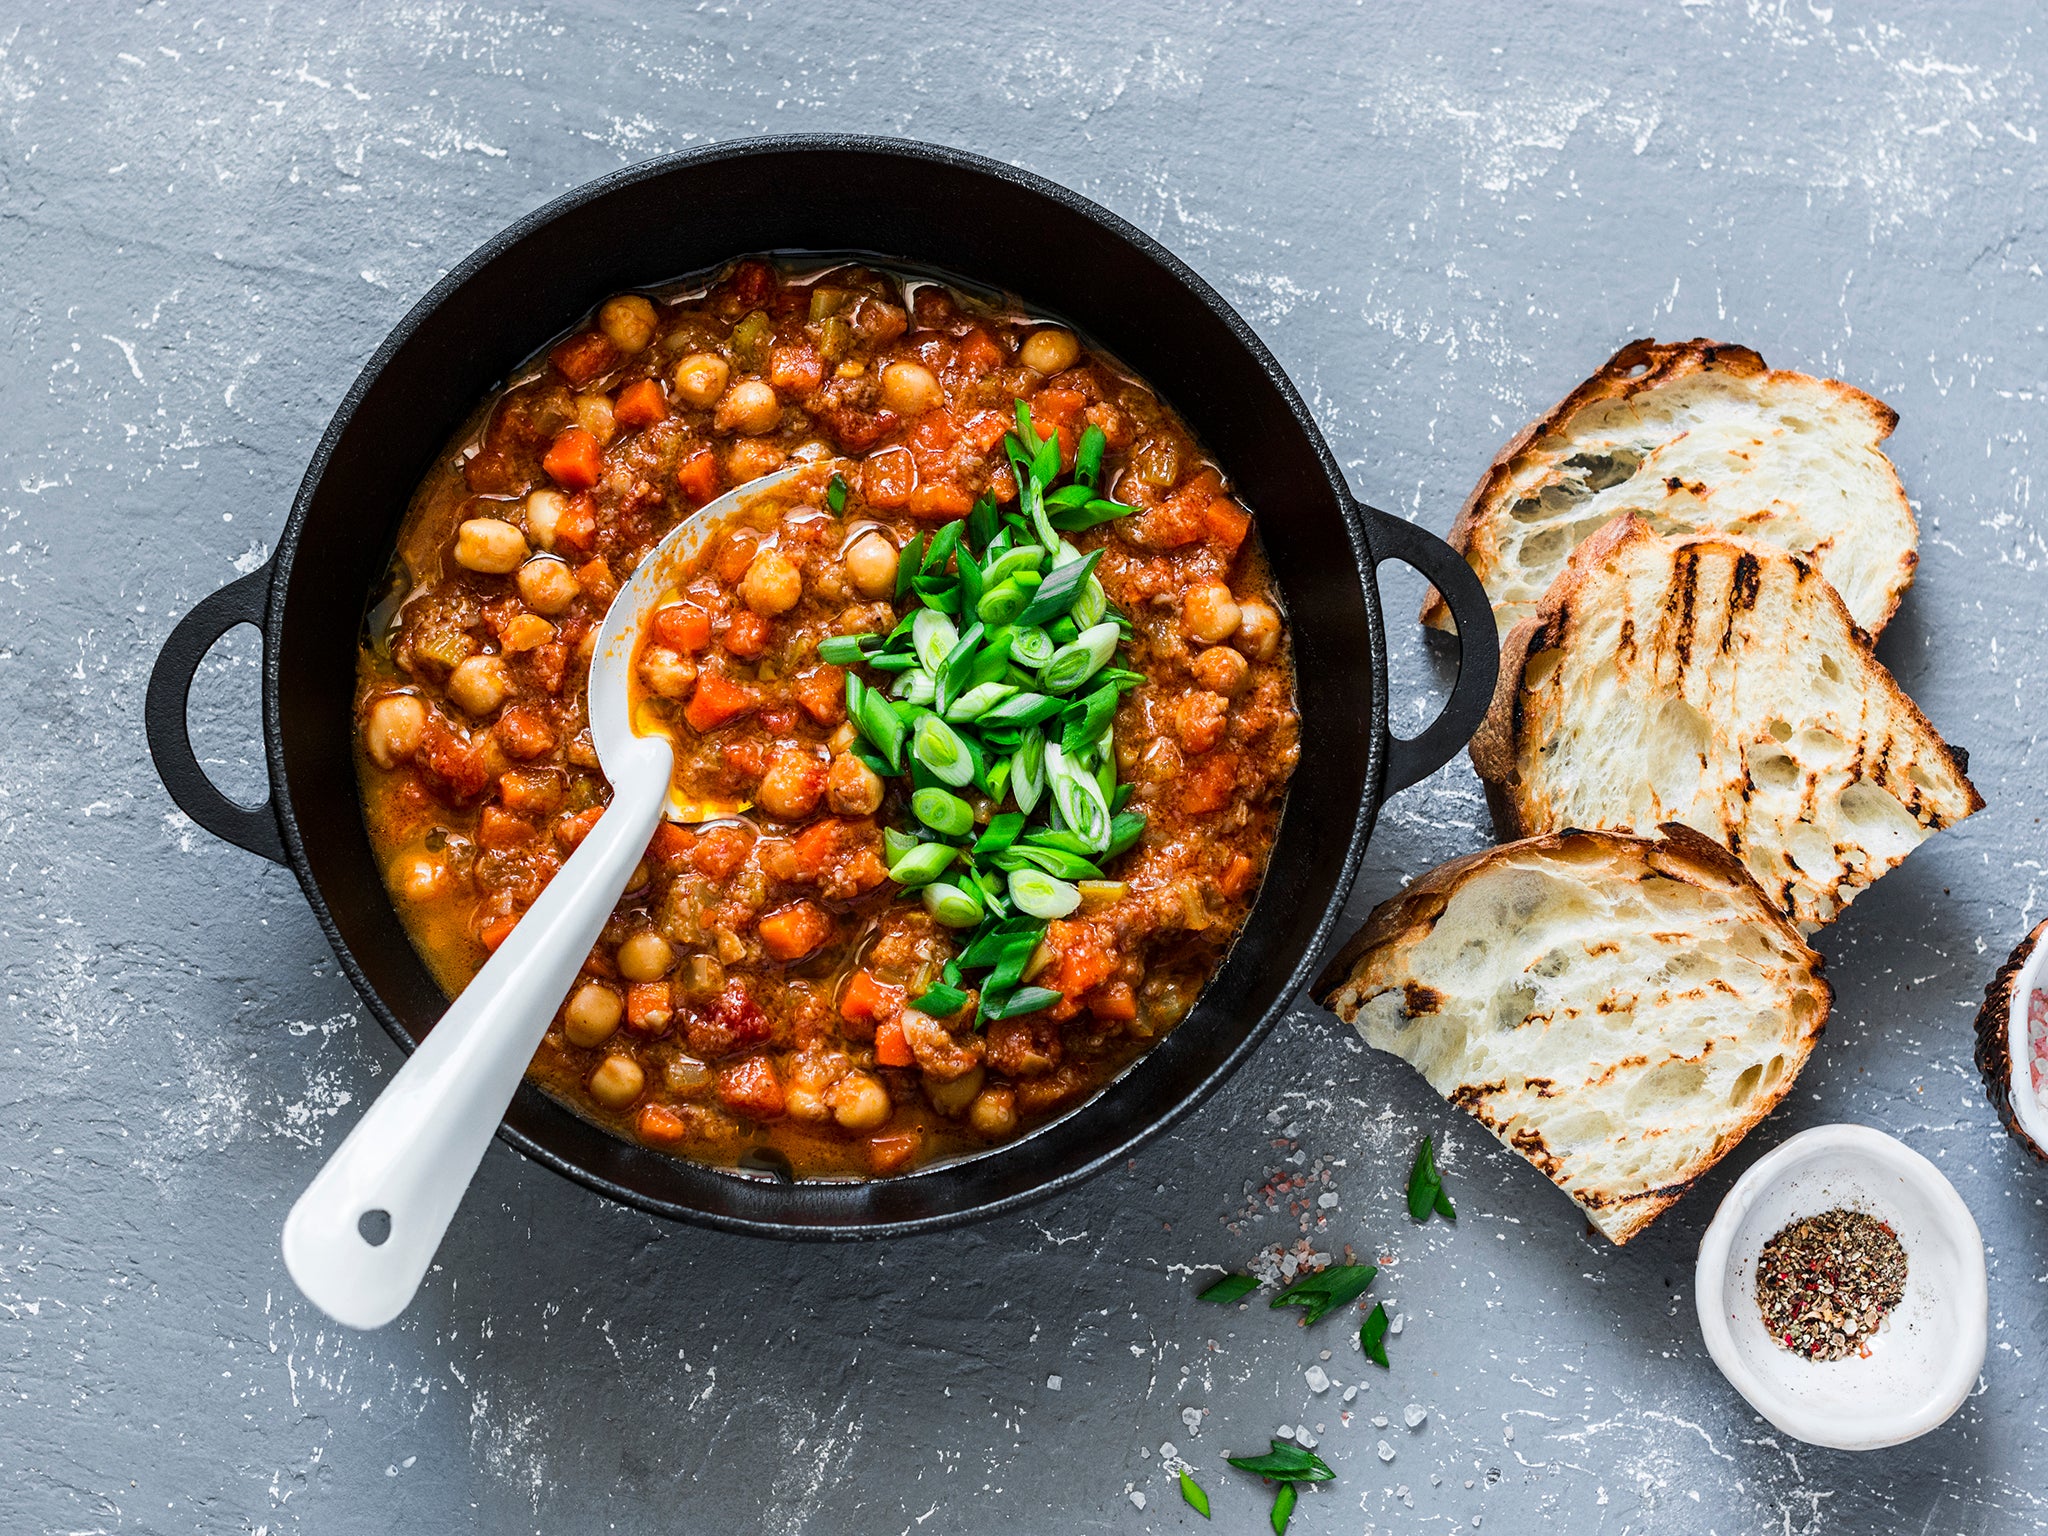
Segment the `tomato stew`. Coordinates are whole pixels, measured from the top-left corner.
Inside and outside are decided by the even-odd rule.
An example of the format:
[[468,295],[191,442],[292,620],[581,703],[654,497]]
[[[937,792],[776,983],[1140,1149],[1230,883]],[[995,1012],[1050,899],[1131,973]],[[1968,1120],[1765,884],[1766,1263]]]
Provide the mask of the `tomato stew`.
[[484,406],[422,483],[399,537],[390,591],[371,611],[358,673],[358,767],[370,838],[413,943],[451,996],[466,984],[601,813],[607,796],[584,715],[589,649],[617,587],[669,528],[727,489],[793,462],[818,465],[785,494],[755,499],[677,580],[636,655],[636,724],[674,739],[677,815],[661,827],[529,1069],[539,1085],[618,1134],[701,1161],[829,1177],[887,1175],[1010,1139],[1089,1096],[1184,1017],[1250,911],[1298,752],[1290,640],[1251,518],[1178,418],[1137,378],[1066,330],[954,285],[860,265],[802,271],[748,259],[708,283],[613,298]]

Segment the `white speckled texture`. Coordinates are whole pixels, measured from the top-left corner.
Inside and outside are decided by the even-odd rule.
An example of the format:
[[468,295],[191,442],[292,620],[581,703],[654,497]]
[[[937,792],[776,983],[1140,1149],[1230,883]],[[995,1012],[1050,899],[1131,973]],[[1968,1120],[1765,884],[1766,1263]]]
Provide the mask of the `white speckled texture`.
[[[2031,482],[2043,427],[2048,189],[2041,22],[2027,4],[1677,3],[1489,7],[1117,6],[468,4],[0,6],[0,606],[0,955],[8,1004],[0,1057],[0,1524],[19,1532],[1188,1531],[1171,1469],[1193,1466],[1227,1531],[1259,1528],[1266,1498],[1220,1458],[1301,1426],[1339,1476],[1302,1500],[1293,1530],[1720,1533],[2007,1532],[2048,1527],[2048,1452],[2034,1356],[2048,1340],[2048,1176],[2000,1132],[1969,1064],[1971,1010],[1990,968],[2041,913],[2044,801],[2027,698],[2048,671]],[[906,133],[1006,157],[1083,190],[1160,236],[1236,302],[1297,377],[1362,494],[1440,531],[1501,439],[1631,336],[1714,334],[1875,391],[1903,413],[1893,448],[1924,525],[1921,576],[1881,653],[1940,728],[1967,747],[1990,809],[1918,853],[1823,936],[1839,1010],[1794,1099],[1706,1185],[1622,1254],[1586,1238],[1562,1196],[1305,1005],[1226,1091],[1126,1170],[1023,1217],[893,1247],[785,1248],[684,1230],[611,1206],[495,1147],[418,1304],[382,1335],[342,1333],[296,1297],[276,1252],[286,1207],[397,1057],[351,996],[287,873],[211,840],[174,813],[148,767],[138,727],[146,667],[177,614],[265,556],[320,429],[374,343],[440,272],[505,222],[574,184],[647,154],[754,132],[836,128]],[[1705,1357],[1689,1293],[1694,1245],[1738,1167],[1800,1126],[1843,1118],[1881,1125],[1938,1163],[1970,1203],[1990,1245],[1991,1346],[1982,1391],[1924,1441],[1863,1460],[1790,1445],[1750,1412]],[[1385,1255],[1392,1372],[1363,1364],[1345,1328],[1193,1301],[1202,1265],[1239,1266],[1307,1222],[1317,1247]],[[1352,912],[1485,836],[1479,788],[1462,762],[1387,807]],[[257,785],[254,646],[246,635],[215,654],[194,703],[200,745],[231,788]],[[1442,664],[1408,621],[1420,584],[1399,577],[1391,604],[1399,721],[1421,722]],[[1409,1149],[1434,1129],[1461,1221],[1411,1227],[1399,1199]],[[1303,1175],[1302,1217],[1256,1193],[1278,1173]]]

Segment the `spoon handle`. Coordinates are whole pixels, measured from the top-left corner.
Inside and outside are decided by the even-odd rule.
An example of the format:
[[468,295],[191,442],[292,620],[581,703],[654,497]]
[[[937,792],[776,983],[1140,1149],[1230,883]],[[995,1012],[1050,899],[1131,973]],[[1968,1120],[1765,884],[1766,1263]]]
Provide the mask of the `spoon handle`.
[[[396,1317],[411,1300],[537,1047],[659,822],[669,784],[672,751],[659,737],[640,737],[611,774],[614,792],[608,808],[515,928],[406,1061],[295,1204],[282,1230],[285,1267],[303,1293],[338,1322],[360,1329],[378,1328]],[[386,1213],[389,1233],[378,1242],[361,1230],[366,1214]]]

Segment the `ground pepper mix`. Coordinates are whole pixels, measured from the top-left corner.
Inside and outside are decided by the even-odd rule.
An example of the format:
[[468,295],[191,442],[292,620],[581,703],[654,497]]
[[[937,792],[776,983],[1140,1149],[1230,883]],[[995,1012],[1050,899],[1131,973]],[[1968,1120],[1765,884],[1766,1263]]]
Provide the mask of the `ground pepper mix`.
[[1788,1224],[1764,1245],[1756,1269],[1757,1298],[1766,1327],[1778,1343],[1797,1354],[1821,1361],[1838,1361],[1851,1353],[1868,1354],[1865,1342],[1902,1298],[1908,1265],[1906,1253],[1892,1227],[1867,1214],[1841,1207]]

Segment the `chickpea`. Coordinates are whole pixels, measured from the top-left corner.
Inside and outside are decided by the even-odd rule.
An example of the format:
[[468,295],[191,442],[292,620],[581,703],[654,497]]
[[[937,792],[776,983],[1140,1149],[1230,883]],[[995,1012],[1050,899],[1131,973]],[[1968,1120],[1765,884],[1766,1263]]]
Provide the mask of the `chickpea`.
[[857,1132],[875,1129],[885,1122],[893,1111],[893,1105],[885,1086],[873,1074],[854,1070],[838,1080],[823,1096],[841,1128]]
[[389,884],[402,898],[413,901],[424,901],[439,895],[447,882],[447,868],[441,859],[426,853],[416,853],[395,861],[388,874]]
[[741,438],[730,445],[726,455],[726,473],[731,482],[741,484],[777,470],[786,460],[781,448],[770,438]]
[[777,549],[770,547],[759,551],[750,563],[740,585],[740,595],[750,609],[763,617],[773,617],[789,611],[801,599],[803,588],[802,574],[797,566]]
[[1213,645],[1227,639],[1240,627],[1242,611],[1228,587],[1218,582],[1193,587],[1184,598],[1182,620],[1189,637]]
[[529,559],[519,567],[516,579],[523,602],[536,613],[552,617],[566,611],[580,594],[581,588],[573,572],[566,562],[550,554]]
[[448,677],[446,687],[449,698],[468,714],[478,718],[492,713],[503,703],[510,690],[511,680],[502,658],[495,655],[470,656],[456,665]]
[[615,1054],[606,1057],[593,1072],[588,1081],[589,1092],[602,1104],[613,1109],[625,1108],[641,1095],[645,1085],[645,1074],[639,1063],[631,1057]]
[[880,377],[881,400],[887,408],[905,416],[917,416],[939,407],[945,402],[937,376],[919,362],[895,361],[883,368]]
[[1226,697],[1234,697],[1243,690],[1249,679],[1249,665],[1241,653],[1228,647],[1218,646],[1204,650],[1193,659],[1191,669],[1196,679],[1203,687]]
[[455,555],[456,563],[470,570],[488,574],[507,574],[515,570],[528,557],[529,549],[525,537],[514,524],[495,518],[476,518],[464,521],[458,528]]
[[389,694],[375,701],[368,710],[363,733],[365,750],[379,768],[390,769],[413,756],[421,741],[427,720],[427,710],[421,699],[408,694]]
[[560,492],[550,489],[533,491],[527,498],[524,504],[528,534],[533,544],[544,550],[553,550],[560,519],[568,507],[567,498]]
[[1073,333],[1061,328],[1049,327],[1035,332],[1024,340],[1019,352],[1019,360],[1026,366],[1041,374],[1052,375],[1073,366],[1079,355],[1080,345]]
[[768,815],[783,821],[797,821],[809,815],[816,807],[826,787],[827,774],[821,773],[818,759],[801,747],[780,752],[760,782],[756,794],[757,803]]
[[698,673],[697,666],[690,658],[666,646],[651,646],[642,653],[639,664],[639,675],[649,690],[661,697],[678,700],[688,697],[694,687]]
[[575,396],[574,407],[577,423],[602,445],[609,445],[617,435],[617,425],[610,396],[600,392],[591,392]]
[[657,312],[652,302],[641,295],[629,294],[611,298],[598,311],[598,325],[603,332],[622,353],[632,355],[644,350],[653,340],[658,327]]
[[653,982],[665,976],[673,965],[674,953],[668,940],[652,929],[643,929],[631,935],[620,944],[616,956],[619,973],[631,982]]
[[857,591],[864,597],[875,600],[893,597],[899,566],[899,553],[892,541],[880,531],[871,529],[858,536],[846,550],[843,557],[848,577]]
[[968,1108],[968,1121],[973,1130],[984,1137],[994,1139],[1009,1135],[1016,1129],[1017,1119],[1014,1090],[1008,1087],[988,1087],[978,1093]]
[[830,1118],[831,1112],[819,1090],[805,1086],[790,1086],[785,1089],[784,1113],[789,1118],[812,1122],[822,1122]]
[[672,382],[678,396],[689,405],[701,409],[710,409],[725,391],[730,375],[730,367],[724,359],[712,353],[697,353],[685,357],[676,364],[672,374]]
[[1271,660],[1278,651],[1281,635],[1281,618],[1273,606],[1254,599],[1242,605],[1240,622],[1232,642],[1251,659],[1257,661]]
[[732,385],[718,401],[714,422],[718,429],[738,432],[748,436],[761,435],[773,431],[780,422],[781,404],[772,387],[760,379],[746,379]]
[[923,1078],[923,1087],[927,1098],[938,1112],[950,1116],[959,1116],[978,1095],[985,1080],[985,1069],[978,1063],[962,1075],[944,1082],[927,1073]]
[[884,786],[879,776],[860,759],[849,752],[842,752],[833,759],[827,774],[825,789],[831,809],[837,814],[845,816],[866,816],[878,811],[883,798]]
[[564,1009],[563,1027],[565,1036],[575,1045],[588,1048],[601,1044],[616,1032],[622,1017],[622,1000],[615,990],[596,982],[589,982],[580,987],[571,995]]

